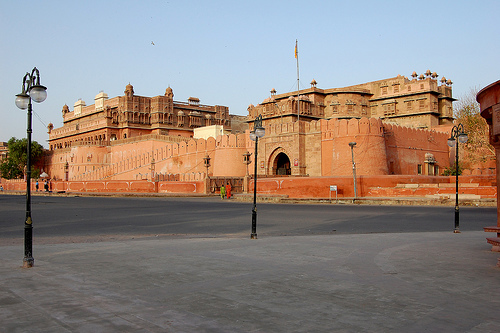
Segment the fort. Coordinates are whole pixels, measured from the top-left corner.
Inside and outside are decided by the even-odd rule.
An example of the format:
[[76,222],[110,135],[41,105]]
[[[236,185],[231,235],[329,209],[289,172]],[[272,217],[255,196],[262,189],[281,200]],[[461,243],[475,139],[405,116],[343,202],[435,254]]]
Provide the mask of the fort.
[[[104,191],[214,193],[225,182],[232,182],[236,192],[247,192],[253,181],[254,168],[257,163],[257,176],[270,181],[259,182],[258,191],[301,197],[328,197],[325,183],[344,183],[338,194],[345,197],[353,196],[352,185],[353,163],[358,177],[373,186],[360,186],[359,196],[408,195],[408,188],[403,192],[401,184],[424,184],[418,194],[446,194],[445,185],[454,181],[441,175],[453,159],[447,141],[453,122],[452,82],[429,71],[419,76],[414,72],[411,79],[400,75],[395,77],[343,88],[319,89],[314,79],[308,89],[281,94],[272,89],[270,96],[256,106],[249,104],[247,117],[231,115],[227,107],[219,105],[202,105],[198,98],[190,97],[187,102],[175,101],[172,88],[168,87],[163,96],[150,97],[136,96],[132,84],[127,84],[123,96],[110,98],[103,92],[97,93],[92,106],[79,99],[71,112],[66,104],[62,107],[63,126],[58,128],[49,123],[48,130],[50,147],[44,158],[43,169],[49,176],[54,188],[60,191]],[[467,181],[475,186],[475,195],[494,196],[490,190],[478,188],[491,186],[494,169],[485,167],[463,173],[478,176]],[[262,117],[265,136],[259,139],[257,161],[253,159],[255,144],[250,138],[256,116]],[[272,177],[279,177],[278,184],[287,184],[287,190],[281,185],[273,189]],[[324,184],[321,189],[314,186],[315,181]],[[437,184],[442,184],[439,191],[435,190]]]

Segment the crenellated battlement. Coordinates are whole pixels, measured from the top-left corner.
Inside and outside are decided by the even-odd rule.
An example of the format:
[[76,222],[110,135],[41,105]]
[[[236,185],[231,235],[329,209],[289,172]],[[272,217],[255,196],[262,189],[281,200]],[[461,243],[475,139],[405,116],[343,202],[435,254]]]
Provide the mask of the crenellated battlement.
[[356,119],[338,119],[322,120],[321,123],[322,139],[330,139],[347,136],[370,135],[378,135],[382,136],[384,133],[384,125],[381,119],[377,118],[366,118]]

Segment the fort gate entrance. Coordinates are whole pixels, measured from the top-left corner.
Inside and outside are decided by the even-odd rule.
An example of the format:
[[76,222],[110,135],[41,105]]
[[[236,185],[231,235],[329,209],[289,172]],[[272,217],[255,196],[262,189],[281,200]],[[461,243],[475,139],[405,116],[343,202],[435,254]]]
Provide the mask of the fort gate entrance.
[[280,152],[275,158],[273,163],[273,167],[272,170],[274,171],[273,174],[278,175],[291,175],[291,171],[290,160],[286,154],[282,152]]

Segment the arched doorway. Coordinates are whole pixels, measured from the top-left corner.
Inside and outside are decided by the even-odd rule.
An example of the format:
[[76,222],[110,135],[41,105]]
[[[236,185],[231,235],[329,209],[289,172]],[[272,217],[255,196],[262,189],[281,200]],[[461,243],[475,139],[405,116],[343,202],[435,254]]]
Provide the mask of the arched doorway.
[[287,155],[286,154],[281,152],[276,156],[273,169],[275,170],[275,174],[278,175],[291,175],[291,168],[290,161]]

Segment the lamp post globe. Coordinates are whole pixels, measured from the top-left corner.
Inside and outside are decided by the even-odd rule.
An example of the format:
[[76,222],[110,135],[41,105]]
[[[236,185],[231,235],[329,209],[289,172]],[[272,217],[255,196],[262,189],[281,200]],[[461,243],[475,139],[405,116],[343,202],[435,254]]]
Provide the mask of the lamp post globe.
[[23,93],[16,95],[16,98],[15,103],[18,108],[22,110],[24,110],[28,108],[29,100],[30,96],[25,93],[23,91]]
[[458,137],[458,141],[461,143],[466,143],[468,140],[468,135],[465,133],[460,133],[460,135]]
[[39,103],[44,102],[47,96],[47,88],[41,85],[36,85],[30,88],[30,96],[35,102]]

